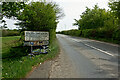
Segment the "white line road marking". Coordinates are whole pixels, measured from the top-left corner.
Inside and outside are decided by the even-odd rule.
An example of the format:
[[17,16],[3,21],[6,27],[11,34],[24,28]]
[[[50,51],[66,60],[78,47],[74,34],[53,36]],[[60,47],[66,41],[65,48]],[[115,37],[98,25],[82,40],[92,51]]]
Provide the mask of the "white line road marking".
[[[97,50],[111,56],[115,56],[112,54],[103,50],[97,48],[89,45],[91,45],[85,44],[86,46],[90,47],[96,50]],[[82,42],[81,40],[77,40],[77,39],[71,39],[77,42]],[[84,44],[84,43],[83,44]]]
[[72,39],[72,40],[77,42],[81,42],[83,40]]
[[87,41],[85,42],[89,41],[89,42],[93,40],[84,40],[72,39],[73,41],[80,42]]
[[87,44],[84,44],[87,46],[95,49],[106,54],[111,55],[109,56],[114,56],[114,55],[108,52],[102,50],[94,47]]

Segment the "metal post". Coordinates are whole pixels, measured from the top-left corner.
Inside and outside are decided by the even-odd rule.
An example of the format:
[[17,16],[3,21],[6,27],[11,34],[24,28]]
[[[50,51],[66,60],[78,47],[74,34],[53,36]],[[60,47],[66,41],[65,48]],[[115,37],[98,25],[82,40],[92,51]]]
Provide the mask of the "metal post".
[[33,50],[33,49],[31,44],[31,54]]

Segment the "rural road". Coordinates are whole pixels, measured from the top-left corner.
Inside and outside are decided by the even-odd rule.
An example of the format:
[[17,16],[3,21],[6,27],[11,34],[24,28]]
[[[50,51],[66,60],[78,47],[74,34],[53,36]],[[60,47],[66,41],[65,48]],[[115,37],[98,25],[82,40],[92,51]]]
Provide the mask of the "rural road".
[[119,51],[118,47],[120,46],[113,44],[107,43],[99,41],[82,38],[78,37],[74,37],[60,34],[57,34],[57,38],[59,42],[61,48],[59,56],[54,60],[49,62],[47,62],[41,65],[43,67],[39,67],[28,77],[31,78],[118,78],[118,55]]
[[[71,77],[75,78],[118,78],[118,45],[112,44],[107,43],[93,40],[78,37],[74,37],[65,35],[57,34],[57,37],[61,47],[62,54],[60,54],[59,59],[53,64],[50,78],[62,78],[66,77],[67,78]],[[57,68],[56,70],[57,66],[54,66],[58,63],[60,65],[58,69]],[[63,58],[65,59],[62,59]],[[67,66],[68,65],[70,66]],[[69,70],[66,70],[67,69]]]

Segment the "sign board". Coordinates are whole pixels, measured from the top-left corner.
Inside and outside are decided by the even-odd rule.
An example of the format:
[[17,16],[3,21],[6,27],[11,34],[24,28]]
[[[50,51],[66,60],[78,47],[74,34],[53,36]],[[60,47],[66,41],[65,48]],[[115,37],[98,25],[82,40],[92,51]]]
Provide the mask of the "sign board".
[[25,41],[38,41],[49,40],[49,32],[36,31],[25,31]]
[[24,46],[37,46],[48,45],[49,43],[49,41],[36,41],[32,42],[26,41],[24,42]]
[[49,32],[41,31],[25,31],[25,39],[24,46],[32,46],[30,45],[34,46],[47,45],[49,44]]

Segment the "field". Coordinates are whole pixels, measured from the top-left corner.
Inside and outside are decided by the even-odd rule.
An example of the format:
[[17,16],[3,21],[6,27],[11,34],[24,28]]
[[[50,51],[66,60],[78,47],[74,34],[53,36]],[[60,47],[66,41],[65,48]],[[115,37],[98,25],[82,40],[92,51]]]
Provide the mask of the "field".
[[12,47],[19,45],[17,41],[19,40],[20,36],[13,36],[11,37],[0,37],[1,40],[2,38],[2,56],[3,58],[8,56],[11,48]]
[[57,43],[57,39],[54,43],[55,44],[51,44],[49,47],[51,51],[47,54],[42,54],[32,57],[28,56],[29,50],[28,52],[28,48],[23,47],[21,42],[19,40],[20,36],[15,36],[11,37],[1,37],[3,42],[2,43],[2,56],[3,54],[2,60],[3,64],[2,62],[2,78],[23,78],[25,77],[27,73],[31,71],[33,67],[38,65],[46,60],[54,58],[57,54],[59,49],[58,49],[59,47]]

